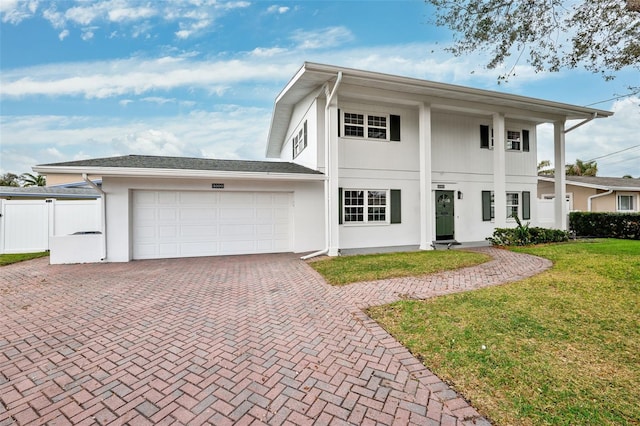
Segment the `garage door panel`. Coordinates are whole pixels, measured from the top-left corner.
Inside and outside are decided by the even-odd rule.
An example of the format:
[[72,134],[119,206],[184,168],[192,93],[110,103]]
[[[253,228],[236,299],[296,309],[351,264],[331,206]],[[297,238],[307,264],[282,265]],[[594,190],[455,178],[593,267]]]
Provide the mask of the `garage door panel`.
[[226,205],[251,205],[255,203],[255,194],[251,192],[228,192],[226,193],[219,193],[219,204],[223,206]]
[[162,226],[158,226],[158,237],[161,239],[171,238],[175,238],[178,234],[177,227],[177,225],[160,225]]
[[231,239],[231,240],[252,238],[255,234],[255,230],[256,226],[251,224],[225,224],[219,226],[220,236],[225,239]]
[[177,204],[178,198],[178,193],[173,191],[157,191],[156,194],[157,194],[156,198],[158,204],[168,204],[173,205]]
[[139,226],[134,229],[134,240],[141,242],[145,240],[155,239],[157,237],[156,230],[156,226]]
[[233,208],[221,207],[219,210],[219,216],[221,220],[231,221],[236,222],[245,222],[251,220],[255,217],[255,208],[247,206],[248,207],[231,207]]
[[132,196],[133,204],[133,257],[137,259],[153,258],[199,256],[277,252],[291,250],[291,212],[292,206],[290,193],[246,192],[163,191],[134,191]]
[[157,209],[157,216],[160,221],[174,221],[178,218],[178,213],[177,208],[168,208],[162,207]]
[[181,205],[192,205],[196,206],[207,205],[215,205],[217,200],[217,194],[212,193],[196,192],[178,192],[178,198]]
[[141,224],[148,220],[155,220],[157,211],[155,208],[151,208],[145,207],[147,208],[139,208],[134,211],[134,220]]
[[159,243],[158,246],[157,257],[179,257],[178,243]]
[[179,216],[181,220],[191,221],[189,220],[204,222],[209,222],[217,219],[217,210],[212,208],[181,208]]
[[157,193],[148,191],[135,191],[133,195],[134,202],[138,205],[151,204],[157,204]]
[[218,226],[214,224],[210,225],[182,225],[180,228],[180,236],[198,239],[203,239],[210,240],[218,236]]

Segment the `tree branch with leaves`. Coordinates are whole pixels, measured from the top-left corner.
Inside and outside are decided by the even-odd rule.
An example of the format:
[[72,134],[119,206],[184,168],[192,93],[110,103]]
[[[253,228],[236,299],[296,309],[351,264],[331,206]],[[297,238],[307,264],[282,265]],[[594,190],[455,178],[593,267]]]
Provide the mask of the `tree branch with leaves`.
[[498,79],[505,80],[515,75],[515,67],[523,57],[538,72],[547,71],[556,72],[561,69],[583,67],[608,79],[614,78],[614,73],[628,67],[640,70],[640,0],[587,0],[581,1],[551,0],[424,0],[436,7],[435,24],[451,29],[455,33],[454,44],[449,50],[458,56],[478,51],[489,53],[487,67],[493,69],[507,63],[510,57],[517,56],[511,68]]

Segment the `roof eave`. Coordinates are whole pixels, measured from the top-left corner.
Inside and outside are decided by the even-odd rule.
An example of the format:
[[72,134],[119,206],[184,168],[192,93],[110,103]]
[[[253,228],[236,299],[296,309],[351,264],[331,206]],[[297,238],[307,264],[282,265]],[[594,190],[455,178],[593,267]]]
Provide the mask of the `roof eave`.
[[209,178],[255,180],[271,180],[322,181],[326,179],[324,174],[289,173],[273,172],[250,172],[207,170],[179,169],[132,168],[116,167],[92,167],[70,166],[34,166],[33,168],[37,173],[42,174],[75,173],[82,174],[82,173],[105,176],[120,177],[142,177],[165,178]]

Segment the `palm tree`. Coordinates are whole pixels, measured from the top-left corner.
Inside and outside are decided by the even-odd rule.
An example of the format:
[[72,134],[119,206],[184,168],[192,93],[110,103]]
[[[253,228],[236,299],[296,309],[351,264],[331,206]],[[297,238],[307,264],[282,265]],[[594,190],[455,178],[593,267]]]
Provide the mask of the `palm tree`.
[[546,176],[551,175],[551,177],[554,173],[554,169],[552,167],[551,169],[551,164],[550,160],[543,160],[538,163],[537,168],[538,175],[542,175]]
[[0,186],[11,186],[15,187],[20,186],[18,181],[19,177],[13,173],[7,172],[0,176]]
[[597,167],[597,163],[594,161],[583,161],[577,158],[575,164],[570,164],[566,165],[566,175],[571,176],[596,176],[598,171]]
[[20,176],[20,180],[25,187],[36,186],[46,186],[46,180],[45,176],[37,174],[36,175],[28,173],[24,173]]

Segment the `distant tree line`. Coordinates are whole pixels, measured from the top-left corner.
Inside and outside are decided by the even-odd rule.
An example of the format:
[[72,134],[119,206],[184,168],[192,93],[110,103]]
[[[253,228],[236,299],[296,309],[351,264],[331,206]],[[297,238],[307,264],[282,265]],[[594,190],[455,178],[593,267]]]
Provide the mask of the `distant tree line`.
[[[583,161],[577,158],[575,163],[565,165],[565,172],[567,176],[596,176],[598,171],[598,166],[596,161]],[[550,160],[543,160],[538,163],[537,169],[539,175],[548,176],[553,176],[555,169],[551,167],[551,163]],[[627,174],[621,177],[624,178],[633,178],[633,176]]]
[[38,174],[25,173],[18,175],[8,172],[0,175],[0,186],[24,187],[39,186],[46,186],[46,177]]

